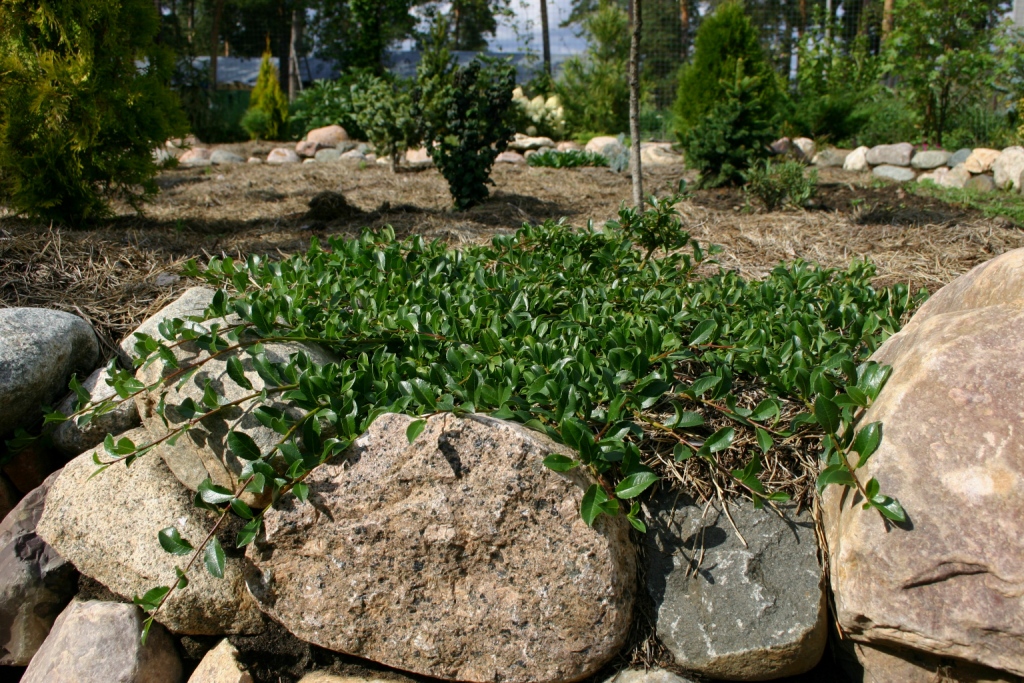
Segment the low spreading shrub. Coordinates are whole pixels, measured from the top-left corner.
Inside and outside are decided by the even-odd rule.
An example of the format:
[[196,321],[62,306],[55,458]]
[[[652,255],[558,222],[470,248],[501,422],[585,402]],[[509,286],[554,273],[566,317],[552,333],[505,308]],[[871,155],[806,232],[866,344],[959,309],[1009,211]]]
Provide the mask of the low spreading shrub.
[[536,167],[563,168],[574,168],[588,166],[600,167],[609,165],[608,159],[601,154],[580,150],[568,150],[563,152],[547,149],[531,155],[527,158],[528,165]]
[[814,168],[807,173],[802,163],[795,161],[787,161],[773,165],[767,158],[762,164],[756,164],[744,173],[745,191],[760,201],[766,210],[773,211],[785,204],[798,208],[803,208],[816,192],[817,172]]

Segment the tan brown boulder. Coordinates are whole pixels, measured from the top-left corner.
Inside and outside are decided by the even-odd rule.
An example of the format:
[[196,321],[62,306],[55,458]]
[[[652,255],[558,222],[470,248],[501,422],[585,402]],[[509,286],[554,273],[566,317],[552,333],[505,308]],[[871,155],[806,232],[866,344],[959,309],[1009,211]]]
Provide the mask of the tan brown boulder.
[[[191,493],[177,481],[160,458],[150,452],[127,467],[119,463],[92,477],[96,469],[92,456],[95,451],[88,451],[67,464],[50,488],[37,533],[77,569],[126,599],[142,595],[151,588],[174,583],[176,566],[184,566],[185,559],[165,552],[158,541],[159,530],[174,525],[184,539],[195,545],[202,544],[214,522],[213,514],[194,507]],[[261,632],[263,616],[246,590],[242,574],[242,557],[228,556],[223,579],[214,578],[200,565],[190,575],[190,584],[183,590],[173,592],[156,619],[177,634],[208,635]],[[136,444],[144,443],[148,434],[141,428],[124,434]],[[228,534],[221,541],[226,549],[234,545]]]
[[854,643],[851,648],[859,666],[851,668],[849,672],[855,681],[866,683],[1021,683],[1021,678],[1007,673],[946,657],[939,657],[912,650],[889,650],[882,648],[875,648],[859,643]]
[[893,375],[861,422],[883,422],[883,442],[860,475],[878,478],[883,492],[900,499],[910,518],[905,528],[889,526],[875,513],[861,510],[858,497],[834,488],[826,492],[823,506],[838,622],[853,640],[879,647],[908,648],[943,657],[951,657],[1024,676],[1024,547],[1017,540],[1024,536],[1024,366],[1024,281],[1020,269],[1021,253],[1008,254],[980,267],[938,293],[903,330],[880,348],[873,358],[893,365]]
[[204,655],[199,665],[188,679],[188,683],[253,683],[253,677],[238,660],[239,651],[226,639]]
[[349,136],[343,127],[339,125],[331,125],[310,130],[306,136],[306,140],[317,144],[323,147],[336,147],[349,140]]
[[984,148],[975,148],[965,162],[965,169],[973,174],[977,174],[986,173],[990,171],[995,163],[999,158],[1001,154],[999,150]]
[[265,534],[247,553],[258,571],[249,577],[249,587],[265,611],[300,639],[319,646],[364,657],[403,670],[450,680],[478,682],[576,681],[594,673],[621,649],[632,619],[636,561],[624,517],[601,517],[591,529],[579,517],[580,500],[591,479],[580,469],[562,474],[547,470],[541,461],[552,452],[569,452],[546,437],[521,426],[481,416],[435,415],[412,445],[407,442],[408,415],[383,414],[355,444],[346,458],[322,466],[309,476],[309,504],[287,495],[266,517]]

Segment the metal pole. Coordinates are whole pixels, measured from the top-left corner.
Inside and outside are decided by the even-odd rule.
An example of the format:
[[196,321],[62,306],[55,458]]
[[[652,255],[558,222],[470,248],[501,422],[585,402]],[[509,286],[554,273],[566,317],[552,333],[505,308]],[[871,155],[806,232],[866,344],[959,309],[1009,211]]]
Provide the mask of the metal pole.
[[639,125],[640,105],[640,82],[639,77],[640,45],[642,25],[641,12],[642,0],[632,0],[631,14],[632,28],[632,34],[628,72],[630,92],[630,113],[631,161],[633,201],[638,211],[643,211],[643,200],[640,129]]

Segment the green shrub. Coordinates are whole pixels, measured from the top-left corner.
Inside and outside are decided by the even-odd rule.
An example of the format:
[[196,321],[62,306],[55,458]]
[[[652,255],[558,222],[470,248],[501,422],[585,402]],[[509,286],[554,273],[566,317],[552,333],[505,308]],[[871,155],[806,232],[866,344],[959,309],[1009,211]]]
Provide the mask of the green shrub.
[[286,136],[289,111],[288,101],[280,87],[276,70],[271,61],[270,51],[263,53],[258,79],[251,95],[249,108],[242,120],[241,125],[249,134],[252,139],[279,140]]
[[[157,169],[151,150],[187,130],[177,99],[166,86],[173,71],[172,55],[155,43],[159,21],[151,0],[66,0],[44,3],[9,0],[0,4],[0,200],[13,210],[33,217],[75,225],[109,214],[108,199],[118,195],[135,206],[158,190],[152,179]],[[147,60],[145,69],[138,68],[136,60]]]
[[400,156],[408,149],[418,146],[422,139],[422,125],[413,113],[411,96],[406,83],[368,75],[350,89],[357,122],[375,148],[378,156],[391,158],[392,171],[397,171]]
[[565,168],[574,168],[587,166],[600,167],[609,165],[608,159],[601,154],[580,150],[567,150],[563,152],[548,149],[527,156],[527,164],[534,167]]
[[630,42],[629,21],[626,12],[611,2],[603,2],[599,10],[588,15],[581,23],[588,42],[588,51],[582,56],[576,56],[564,61],[561,76],[556,84],[556,91],[563,106],[567,129],[576,135],[586,132],[601,134],[617,134],[628,130],[629,89],[626,77]]
[[[657,200],[653,195],[648,197],[646,201],[652,208],[639,211],[634,207],[627,207],[624,202],[619,212],[619,220],[610,222],[607,228],[620,231],[630,241],[640,246],[645,250],[644,261],[648,261],[658,248],[667,253],[693,245],[697,261],[703,260],[704,254],[697,243],[692,241],[689,233],[683,229],[683,224],[678,211],[674,206],[690,196],[685,192],[685,181],[681,181],[679,194]],[[710,252],[713,256],[721,248],[713,246]]]
[[757,77],[743,76],[743,62],[737,62],[735,81],[726,91],[723,98],[694,126],[685,133],[682,140],[687,165],[701,172],[699,187],[713,187],[729,184],[742,184],[744,172],[756,162],[768,155],[768,146],[773,138],[772,127],[773,107],[765,98],[765,90],[759,85]]
[[744,173],[746,183],[745,190],[760,201],[766,210],[774,211],[785,203],[797,208],[803,208],[816,192],[817,172],[814,168],[807,175],[802,163],[795,161],[788,161],[773,165],[767,158],[762,164],[756,164]]
[[348,70],[337,80],[318,80],[310,87],[302,91],[291,105],[289,126],[293,137],[302,139],[310,130],[331,125],[339,125],[346,130],[351,139],[360,140],[367,139],[366,132],[358,125],[352,90],[367,80],[370,73],[359,70]]
[[869,147],[881,144],[891,144],[901,142],[917,142],[920,138],[920,117],[908,101],[901,93],[886,87],[879,87],[857,106],[856,115],[863,117],[864,122],[859,131],[845,141],[836,141],[839,146],[853,147],[864,145]]
[[514,133],[511,97],[515,81],[515,69],[506,61],[478,59],[464,67],[455,66],[441,55],[421,63],[414,100],[416,104],[413,117],[420,117],[424,126],[424,139],[434,162],[447,182],[457,210],[462,210],[482,202],[489,194],[486,185],[495,159],[507,146]]
[[752,87],[756,88],[755,97],[773,113],[781,100],[782,91],[779,81],[759,42],[757,29],[752,24],[741,3],[735,0],[730,0],[717,8],[713,14],[702,21],[697,33],[692,61],[681,69],[677,96],[674,107],[679,134],[684,134],[691,128],[701,125],[708,113],[726,99],[738,73],[742,77],[751,79]]

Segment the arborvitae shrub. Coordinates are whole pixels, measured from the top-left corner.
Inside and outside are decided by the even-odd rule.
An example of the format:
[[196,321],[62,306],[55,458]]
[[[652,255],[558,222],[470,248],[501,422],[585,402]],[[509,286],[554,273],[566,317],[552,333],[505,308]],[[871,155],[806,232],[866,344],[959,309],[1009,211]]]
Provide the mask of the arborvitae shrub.
[[271,55],[267,50],[263,55],[256,85],[251,94],[249,108],[242,120],[241,124],[253,139],[276,140],[282,139],[286,135],[289,110],[288,100],[281,89],[276,70],[271,61]]
[[412,111],[412,102],[407,82],[367,74],[351,87],[351,95],[356,121],[374,147],[378,156],[390,158],[392,171],[397,171],[400,157],[407,149],[416,147],[422,139],[422,124]]
[[151,151],[169,138],[184,134],[186,123],[176,98],[167,87],[173,68],[172,54],[154,44],[159,24],[152,0],[72,0],[48,1],[6,0],[0,4],[0,201],[15,211],[33,217],[74,225],[109,214],[109,199],[118,195],[135,206],[157,190],[153,177],[157,170]]
[[719,6],[712,15],[703,20],[696,35],[692,61],[681,68],[678,91],[674,109],[680,134],[699,124],[708,112],[722,102],[735,81],[737,65],[741,65],[741,76],[756,79],[757,97],[773,108],[777,106],[782,94],[778,79],[759,42],[757,29],[751,22],[740,2],[733,0]]

